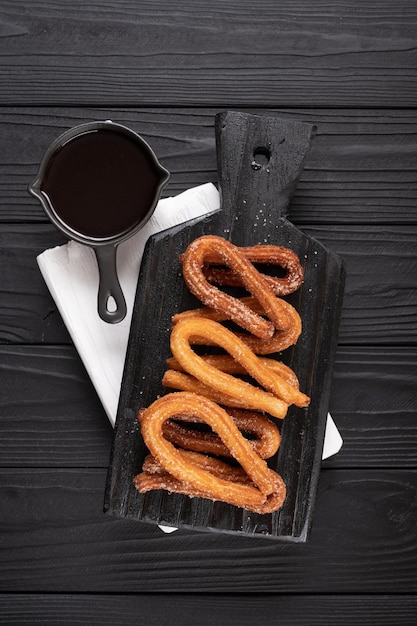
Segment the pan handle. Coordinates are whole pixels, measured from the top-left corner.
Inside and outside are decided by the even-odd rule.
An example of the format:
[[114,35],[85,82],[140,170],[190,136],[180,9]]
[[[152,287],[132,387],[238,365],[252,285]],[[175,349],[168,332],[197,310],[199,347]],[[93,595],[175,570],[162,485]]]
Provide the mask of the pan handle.
[[99,272],[98,311],[100,318],[106,322],[111,323],[117,323],[123,320],[127,313],[126,302],[117,276],[116,259],[117,246],[113,244],[102,246],[98,246],[94,248],[97,260]]

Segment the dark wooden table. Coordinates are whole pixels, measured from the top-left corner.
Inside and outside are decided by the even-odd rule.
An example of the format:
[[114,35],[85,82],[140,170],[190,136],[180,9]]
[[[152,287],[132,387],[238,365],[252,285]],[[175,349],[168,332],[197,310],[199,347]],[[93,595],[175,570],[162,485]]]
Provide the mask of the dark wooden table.
[[[417,614],[417,4],[411,0],[318,1],[174,0],[92,2],[0,1],[0,350],[1,384],[0,445],[0,624],[329,624],[416,625]],[[289,219],[343,256],[348,271],[331,400],[331,411],[345,441],[341,453],[323,463],[311,538],[307,545],[283,545],[274,541],[181,530],[167,536],[156,527],[104,515],[103,497],[113,431],[38,269],[36,254],[65,241],[26,191],[46,148],[60,132],[85,120],[114,119],[143,134],[172,175],[165,196],[216,179],[214,115],[231,108],[317,123],[318,131],[292,203]]]

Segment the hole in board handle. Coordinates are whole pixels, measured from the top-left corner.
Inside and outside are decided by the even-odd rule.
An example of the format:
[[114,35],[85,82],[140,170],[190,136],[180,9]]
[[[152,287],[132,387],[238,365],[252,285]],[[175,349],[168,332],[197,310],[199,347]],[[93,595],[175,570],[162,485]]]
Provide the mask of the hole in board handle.
[[271,156],[270,150],[265,147],[261,146],[254,149],[253,158],[251,166],[254,170],[259,170],[268,164]]

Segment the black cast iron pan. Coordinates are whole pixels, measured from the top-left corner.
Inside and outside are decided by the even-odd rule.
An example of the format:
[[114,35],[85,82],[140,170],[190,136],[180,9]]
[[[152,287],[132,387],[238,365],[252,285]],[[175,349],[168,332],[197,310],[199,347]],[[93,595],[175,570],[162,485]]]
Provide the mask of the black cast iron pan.
[[125,126],[107,120],[85,123],[67,130],[54,141],[44,155],[36,178],[29,186],[29,192],[38,199],[51,222],[68,237],[92,248],[96,256],[99,272],[97,308],[102,320],[109,323],[117,323],[124,319],[126,312],[126,302],[117,276],[116,261],[117,246],[142,228],[154,212],[162,190],[170,175],[160,164],[150,147],[141,136]]
[[[105,510],[110,513],[152,523],[257,536],[261,535],[283,540],[305,541],[309,533],[320,466],[330,390],[332,365],[336,344],[344,281],[343,263],[338,256],[291,224],[285,216],[315,129],[308,124],[242,113],[228,112],[216,116],[216,135],[221,211],[152,237],[146,247],[139,279],[106,490]],[[237,245],[268,243],[289,247],[297,253],[305,268],[305,281],[301,288],[287,299],[298,309],[303,321],[303,332],[296,345],[277,356],[293,368],[300,379],[300,388],[311,397],[310,407],[303,409],[291,406],[281,428],[282,442],[278,455],[270,460],[270,465],[282,475],[287,485],[287,497],[282,509],[271,515],[259,515],[219,502],[156,491],[144,495],[138,494],[132,483],[133,476],[139,472],[146,452],[136,420],[137,409],[148,405],[166,391],[161,384],[166,358],[170,356],[169,341],[172,314],[199,305],[185,288],[178,257],[193,239],[207,233],[224,236]]]

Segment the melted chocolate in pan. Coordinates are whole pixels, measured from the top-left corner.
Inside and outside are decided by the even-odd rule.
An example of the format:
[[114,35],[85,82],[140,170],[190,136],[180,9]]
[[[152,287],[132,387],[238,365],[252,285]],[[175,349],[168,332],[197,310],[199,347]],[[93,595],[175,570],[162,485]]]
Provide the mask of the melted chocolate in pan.
[[155,175],[155,169],[149,159],[149,154],[135,141],[126,134],[103,128],[87,132],[68,141],[54,153],[50,159],[44,174],[41,190],[48,199],[52,209],[57,217],[73,231],[89,238],[109,238],[121,235],[137,227],[146,217],[158,191],[159,180]]

